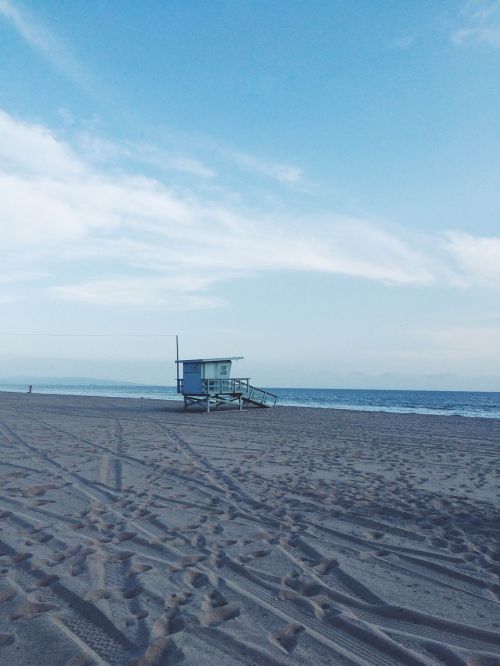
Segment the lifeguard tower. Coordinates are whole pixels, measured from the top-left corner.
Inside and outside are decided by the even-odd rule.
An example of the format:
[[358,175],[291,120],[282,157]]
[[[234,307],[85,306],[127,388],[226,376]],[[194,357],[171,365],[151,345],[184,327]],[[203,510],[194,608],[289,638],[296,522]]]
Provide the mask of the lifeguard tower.
[[182,364],[182,378],[177,379],[177,392],[183,394],[185,410],[191,406],[202,406],[208,413],[213,406],[216,410],[222,404],[238,404],[241,411],[245,402],[260,407],[275,407],[277,396],[264,390],[250,385],[249,378],[230,378],[232,362],[242,359],[244,357],[228,357],[226,358],[187,359],[175,361],[178,364]]

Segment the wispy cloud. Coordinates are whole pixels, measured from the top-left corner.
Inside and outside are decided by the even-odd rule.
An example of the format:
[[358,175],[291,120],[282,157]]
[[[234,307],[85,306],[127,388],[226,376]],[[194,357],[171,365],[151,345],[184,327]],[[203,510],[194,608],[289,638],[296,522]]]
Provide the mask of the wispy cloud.
[[40,20],[14,0],[0,0],[0,16],[12,26],[27,44],[41,55],[54,67],[67,77],[86,89],[90,91],[90,83],[88,74],[66,43],[46,26]]
[[175,150],[168,151],[150,143],[133,141],[111,141],[86,131],[80,133],[76,138],[78,148],[88,160],[103,164],[127,162],[132,165],[136,163],[153,166],[161,172],[174,171],[206,179],[216,178],[217,172],[194,156],[182,154]]
[[238,152],[229,152],[230,157],[239,165],[249,170],[287,185],[296,186],[302,183],[304,178],[302,170],[298,167],[288,164],[279,164],[268,162],[262,159],[258,159],[253,156]]
[[314,188],[308,181],[303,169],[298,165],[288,162],[275,160],[252,154],[247,151],[239,150],[206,136],[185,135],[172,137],[173,141],[182,144],[184,148],[188,146],[201,153],[206,153],[222,161],[231,170],[238,169],[297,191],[309,191]]
[[404,35],[394,40],[392,44],[393,48],[404,50],[408,49],[414,44],[415,40],[415,35]]
[[464,4],[461,14],[463,18],[464,25],[452,33],[451,38],[452,42],[459,46],[464,46],[475,43],[482,43],[494,48],[500,48],[500,0],[470,0]]
[[[204,186],[208,175],[196,169],[187,170],[190,180],[179,185],[174,177],[159,171],[156,177],[139,170],[124,170],[121,160],[92,159],[72,143],[43,126],[24,122],[0,111],[0,255],[5,283],[21,283],[30,275],[50,272],[51,276],[36,288],[47,290],[55,298],[99,305],[129,305],[170,309],[215,307],[222,304],[214,294],[214,285],[222,281],[278,271],[296,271],[343,275],[395,285],[430,285],[441,282],[466,285],[479,283],[500,286],[500,238],[479,238],[451,232],[437,237],[410,236],[401,229],[386,229],[367,220],[348,218],[332,213],[307,218],[285,211],[284,205],[255,208],[244,204],[244,198],[234,200]],[[113,143],[108,143],[107,152],[112,153]]]
[[11,284],[23,282],[30,282],[45,277],[47,273],[36,272],[22,271],[23,272],[17,271],[19,272],[0,273],[0,285]]

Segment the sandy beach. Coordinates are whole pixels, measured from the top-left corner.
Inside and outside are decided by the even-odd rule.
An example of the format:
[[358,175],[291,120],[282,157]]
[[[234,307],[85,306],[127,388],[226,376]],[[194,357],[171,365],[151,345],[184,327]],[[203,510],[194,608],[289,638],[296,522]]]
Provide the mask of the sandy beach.
[[1,393],[0,404],[0,665],[7,666],[173,665],[295,664],[300,665],[338,664],[492,666],[500,663],[500,556],[498,507],[500,503],[500,424],[499,420],[281,407],[271,410],[227,411],[209,414],[184,412],[178,403],[146,400]]

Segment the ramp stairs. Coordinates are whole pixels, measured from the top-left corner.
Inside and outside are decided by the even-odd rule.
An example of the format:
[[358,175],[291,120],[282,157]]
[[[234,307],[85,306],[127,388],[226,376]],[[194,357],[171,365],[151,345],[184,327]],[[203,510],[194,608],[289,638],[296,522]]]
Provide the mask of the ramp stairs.
[[277,401],[277,395],[263,389],[250,385],[248,378],[232,378],[228,379],[206,379],[202,380],[202,392],[193,395],[184,393],[183,379],[180,379],[178,385],[178,391],[184,394],[185,400],[186,405],[202,401],[207,403],[208,410],[211,402],[217,405],[218,403],[238,401],[240,403],[245,402],[263,408],[270,408],[275,406]]
[[260,407],[274,407],[277,400],[277,396],[265,390],[253,386],[248,383],[248,381],[235,379],[234,381],[239,383],[236,392],[241,392],[241,396],[242,400]]

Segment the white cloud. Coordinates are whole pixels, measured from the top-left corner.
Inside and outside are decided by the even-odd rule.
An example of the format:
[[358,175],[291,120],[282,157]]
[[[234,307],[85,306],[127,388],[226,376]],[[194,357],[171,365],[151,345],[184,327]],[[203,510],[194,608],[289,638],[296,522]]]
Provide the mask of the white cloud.
[[0,212],[1,254],[6,275],[51,272],[51,294],[57,298],[95,304],[121,304],[171,308],[201,308],[221,304],[209,291],[216,282],[270,271],[303,271],[345,275],[396,285],[427,285],[452,278],[464,284],[483,283],[500,286],[499,239],[482,239],[456,233],[434,238],[406,234],[402,230],[388,231],[370,222],[331,214],[321,219],[286,215],[282,208],[256,211],[238,203],[227,204],[227,196],[198,186],[207,179],[193,169],[190,186],[175,187],[175,178],[161,179],[125,171],[115,156],[106,164],[106,156],[113,156],[113,143],[107,142],[98,159],[77,149],[43,126],[20,121],[0,111]]
[[198,309],[217,306],[223,304],[217,299],[195,293],[204,289],[210,281],[204,278],[198,280],[191,278],[185,279],[178,277],[159,277],[140,278],[94,279],[74,285],[53,287],[52,292],[63,300],[101,305],[153,307],[160,306],[167,309],[183,310]]
[[484,27],[468,28],[460,29],[453,33],[452,40],[456,45],[467,45],[473,43],[484,43],[494,48],[500,48],[500,26],[498,27],[492,27],[488,28]]
[[452,42],[459,46],[465,46],[475,43],[483,43],[494,48],[500,48],[500,0],[470,0],[464,4],[462,15],[464,19],[465,25],[452,33],[451,38]]
[[85,163],[69,145],[41,126],[17,121],[0,110],[0,193],[2,218],[0,222],[4,248],[13,243],[35,244],[49,247],[84,238],[90,233],[108,232],[123,226],[163,230],[170,224],[189,223],[191,213],[186,203],[152,178],[124,175],[113,176],[97,170],[89,163]]
[[446,236],[445,245],[449,254],[456,263],[458,268],[457,272],[466,284],[477,283],[492,286],[500,286],[500,237],[477,237],[461,232],[449,232]]
[[60,179],[77,177],[85,171],[86,167],[70,146],[61,141],[48,129],[38,124],[25,122],[15,119],[0,109],[0,163],[5,171],[47,177],[54,176]]

